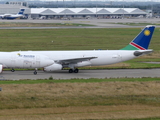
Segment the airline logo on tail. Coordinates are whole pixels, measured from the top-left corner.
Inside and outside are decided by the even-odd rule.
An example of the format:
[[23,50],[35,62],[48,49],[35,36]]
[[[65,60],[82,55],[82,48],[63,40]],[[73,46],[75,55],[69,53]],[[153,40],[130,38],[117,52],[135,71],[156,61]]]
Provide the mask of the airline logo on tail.
[[144,35],[149,36],[150,35],[150,31],[149,30],[145,30],[144,33]]
[[129,44],[130,45],[128,45],[124,48],[120,50],[147,50],[149,46],[150,42],[150,41],[152,37],[153,31],[154,33],[155,26],[149,25],[145,27],[139,34],[139,35],[134,38]]
[[19,13],[17,14],[23,14],[25,10],[26,9],[20,9]]

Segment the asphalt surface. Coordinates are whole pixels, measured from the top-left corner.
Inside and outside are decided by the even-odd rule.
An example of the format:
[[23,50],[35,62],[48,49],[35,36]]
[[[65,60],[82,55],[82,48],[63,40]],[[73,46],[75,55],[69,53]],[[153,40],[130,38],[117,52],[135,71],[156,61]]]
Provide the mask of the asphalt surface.
[[40,79],[49,79],[51,76],[54,79],[66,79],[81,78],[85,79],[94,78],[128,78],[134,78],[151,77],[160,77],[160,69],[111,69],[109,70],[80,70],[79,73],[68,73],[68,70],[64,70],[56,72],[48,72],[38,71],[38,74],[36,75],[33,74],[33,71],[17,71],[13,72],[9,71],[2,71],[4,72],[0,74],[0,80],[13,80],[30,79],[35,79],[33,80]]

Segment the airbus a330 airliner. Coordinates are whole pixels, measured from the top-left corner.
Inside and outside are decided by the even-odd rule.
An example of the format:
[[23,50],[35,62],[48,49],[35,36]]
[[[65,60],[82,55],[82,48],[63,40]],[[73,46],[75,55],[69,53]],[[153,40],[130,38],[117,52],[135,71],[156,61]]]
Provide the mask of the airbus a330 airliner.
[[0,52],[1,57],[0,58],[0,72],[2,72],[3,68],[12,68],[12,71],[14,71],[13,67],[14,68],[35,68],[34,74],[37,74],[37,68],[44,68],[44,71],[54,71],[61,70],[64,68],[70,68],[68,73],[77,73],[79,72],[78,67],[89,66],[96,66],[112,64],[120,62],[129,60],[152,52],[153,51],[152,49],[148,49],[153,32],[154,32],[155,26],[151,25],[148,25],[125,47],[119,50],[99,50],[69,51],[26,51],[6,52]]

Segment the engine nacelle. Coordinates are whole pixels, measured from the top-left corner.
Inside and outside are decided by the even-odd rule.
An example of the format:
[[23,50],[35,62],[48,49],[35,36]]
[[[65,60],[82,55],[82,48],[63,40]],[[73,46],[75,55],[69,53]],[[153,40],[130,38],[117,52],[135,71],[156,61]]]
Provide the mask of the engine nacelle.
[[91,62],[89,61],[82,61],[84,62],[80,62],[74,65],[74,67],[80,67],[87,66],[91,65]]
[[43,70],[48,72],[49,71],[53,71],[62,70],[62,65],[61,64],[57,64],[55,63],[49,66],[44,68],[45,69]]
[[0,65],[0,73],[2,73],[3,69],[3,65]]

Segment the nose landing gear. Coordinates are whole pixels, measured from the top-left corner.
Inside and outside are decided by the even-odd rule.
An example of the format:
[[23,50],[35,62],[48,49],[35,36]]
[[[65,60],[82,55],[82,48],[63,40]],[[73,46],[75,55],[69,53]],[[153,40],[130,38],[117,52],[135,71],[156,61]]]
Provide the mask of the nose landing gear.
[[16,71],[12,68],[11,71],[12,72]]
[[37,75],[37,69],[36,67],[34,73],[33,71],[34,75]]

